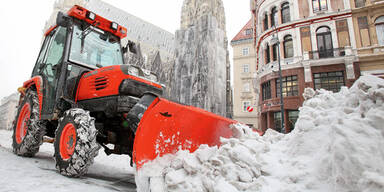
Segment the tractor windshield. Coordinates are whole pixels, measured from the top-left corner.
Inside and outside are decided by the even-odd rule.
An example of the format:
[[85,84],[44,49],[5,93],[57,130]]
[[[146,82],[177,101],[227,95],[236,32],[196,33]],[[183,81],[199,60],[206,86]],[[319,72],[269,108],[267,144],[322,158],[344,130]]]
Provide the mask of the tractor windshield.
[[73,31],[71,47],[69,59],[72,62],[83,64],[91,65],[99,67],[102,67],[114,65],[119,65],[123,64],[123,61],[121,49],[120,42],[118,38],[112,35],[106,35],[103,31],[93,28],[81,29],[78,25],[74,25],[74,31]]

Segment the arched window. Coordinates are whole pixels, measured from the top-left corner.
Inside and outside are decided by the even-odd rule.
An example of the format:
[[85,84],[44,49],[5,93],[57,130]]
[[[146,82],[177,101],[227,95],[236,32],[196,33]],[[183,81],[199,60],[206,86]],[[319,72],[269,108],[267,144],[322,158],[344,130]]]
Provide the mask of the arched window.
[[269,26],[268,25],[268,15],[269,14],[265,13],[264,18],[264,31],[266,31],[267,30]]
[[289,3],[287,2],[283,4],[282,3],[281,11],[282,19],[282,23],[285,23],[290,22],[291,18],[290,17],[290,10]]
[[317,41],[317,45],[319,54],[319,58],[324,58],[333,57],[334,55],[333,50],[333,46],[331,32],[329,27],[325,27],[325,26],[317,29],[316,33]]
[[376,27],[376,31],[378,40],[378,44],[380,45],[384,45],[384,16],[380,16],[380,17],[376,19],[375,23]]
[[271,63],[270,62],[270,48],[269,44],[266,44],[265,53],[265,64]]
[[276,7],[274,7],[273,9],[272,7],[271,16],[271,27],[274,26],[276,26],[278,23],[278,17],[277,12],[278,12]]
[[277,44],[272,45],[272,49],[274,50],[272,50],[273,54],[273,61],[277,61],[279,56],[279,43],[275,43]]
[[294,56],[293,46],[293,42],[292,37],[291,35],[288,35],[284,37],[284,43],[283,41],[284,49],[284,57],[286,58],[290,58]]

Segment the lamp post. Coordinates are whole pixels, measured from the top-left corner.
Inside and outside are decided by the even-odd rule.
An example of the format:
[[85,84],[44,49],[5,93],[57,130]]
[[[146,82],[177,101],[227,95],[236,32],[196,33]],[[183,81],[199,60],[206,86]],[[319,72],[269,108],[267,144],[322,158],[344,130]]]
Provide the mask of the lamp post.
[[273,35],[272,40],[273,45],[278,44],[277,46],[278,48],[277,52],[278,54],[278,58],[279,74],[280,92],[280,97],[281,115],[281,132],[284,133],[285,133],[285,129],[284,112],[284,108],[283,95],[283,91],[282,74],[281,66],[280,51],[280,42],[278,38],[278,31],[276,28],[276,26],[274,26],[274,28],[276,31],[276,37],[275,34]]

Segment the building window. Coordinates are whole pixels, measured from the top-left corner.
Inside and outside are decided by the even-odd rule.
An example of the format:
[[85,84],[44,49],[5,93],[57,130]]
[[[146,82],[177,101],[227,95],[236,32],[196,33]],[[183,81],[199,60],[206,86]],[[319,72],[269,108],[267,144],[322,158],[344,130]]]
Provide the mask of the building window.
[[264,31],[266,31],[267,30],[269,26],[268,25],[268,15],[269,14],[265,13],[264,20],[263,24],[264,22]]
[[357,18],[359,30],[361,38],[361,43],[363,47],[366,47],[371,45],[370,35],[369,26],[368,22],[367,17],[363,16],[364,17],[359,17]]
[[293,49],[293,43],[292,36],[290,35],[288,35],[284,37],[284,56],[285,58],[289,58],[293,57],[294,54]]
[[262,84],[262,98],[263,102],[265,100],[271,99],[271,88],[270,81],[267,82]]
[[269,44],[266,44],[265,55],[265,59],[266,63],[265,61],[266,64],[270,63],[270,59],[271,61],[270,56],[270,49]]
[[243,92],[250,92],[250,84],[249,83],[245,83],[243,86]]
[[244,64],[243,67],[243,73],[249,73],[249,64]]
[[245,35],[251,35],[253,31],[253,29],[246,29],[245,31]]
[[384,16],[380,16],[380,17],[376,19],[375,23],[376,27],[376,31],[378,40],[378,44],[384,46]]
[[[298,83],[297,76],[289,76],[287,77],[283,77],[282,80],[282,89],[283,97],[292,96],[298,96]],[[280,97],[280,80],[278,79],[276,79],[276,97]]]
[[290,22],[291,18],[290,20],[290,10],[289,3],[287,2],[283,4],[282,3],[281,11],[282,19],[282,23],[285,23]]
[[281,124],[282,126],[281,116],[281,112],[275,112],[274,115],[274,126],[276,131],[281,132],[282,132],[281,127],[282,129]]
[[279,44],[277,44],[277,43],[273,45],[272,47],[273,51],[272,49],[273,53],[273,61],[277,61],[278,58]]
[[243,112],[247,112],[247,109],[250,105],[251,107],[251,102],[249,101],[243,101]]
[[355,7],[357,8],[365,6],[365,0],[355,0]]
[[291,110],[293,111],[288,111],[288,126],[291,131],[295,128],[295,125],[299,116],[299,111],[295,110]]
[[249,55],[249,48],[243,48],[242,51],[242,55],[245,56]]
[[315,73],[314,76],[314,83],[315,89],[324,89],[335,92],[338,92],[342,86],[345,86],[344,75],[343,71],[339,71],[337,72],[331,72]]
[[274,7],[273,9],[272,7],[271,16],[271,27],[276,26],[278,23],[278,16],[277,14],[278,12],[276,7]]
[[318,50],[319,54],[319,58],[324,58],[333,57],[334,55],[333,49],[333,45],[331,33],[330,28],[326,27],[322,27],[318,28],[316,33]]
[[323,11],[327,10],[327,0],[312,0],[313,4],[313,12]]

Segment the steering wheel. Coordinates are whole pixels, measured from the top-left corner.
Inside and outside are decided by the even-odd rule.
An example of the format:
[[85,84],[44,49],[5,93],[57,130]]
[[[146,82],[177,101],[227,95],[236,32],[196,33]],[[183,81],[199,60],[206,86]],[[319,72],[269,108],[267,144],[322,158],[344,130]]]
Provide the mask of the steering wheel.
[[57,67],[50,63],[42,63],[40,66],[40,70],[43,75],[46,76],[49,81],[52,81],[55,77],[55,72]]

